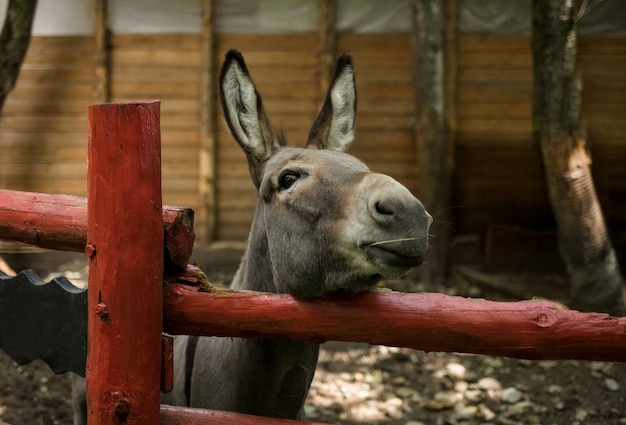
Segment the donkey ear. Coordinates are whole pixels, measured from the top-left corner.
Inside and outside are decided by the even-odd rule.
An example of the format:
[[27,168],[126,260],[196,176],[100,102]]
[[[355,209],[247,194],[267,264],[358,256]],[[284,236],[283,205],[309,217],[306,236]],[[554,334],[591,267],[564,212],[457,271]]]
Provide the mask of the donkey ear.
[[356,117],[356,89],[354,72],[351,55],[344,54],[338,60],[334,77],[322,108],[311,128],[306,147],[339,151],[345,151],[354,139],[354,129]]
[[242,55],[238,50],[230,50],[227,54],[221,71],[219,89],[220,100],[227,123],[233,136],[246,153],[252,179],[258,187],[259,174],[258,165],[270,157],[281,144],[280,140],[276,137],[264,110],[261,99],[250,76]]

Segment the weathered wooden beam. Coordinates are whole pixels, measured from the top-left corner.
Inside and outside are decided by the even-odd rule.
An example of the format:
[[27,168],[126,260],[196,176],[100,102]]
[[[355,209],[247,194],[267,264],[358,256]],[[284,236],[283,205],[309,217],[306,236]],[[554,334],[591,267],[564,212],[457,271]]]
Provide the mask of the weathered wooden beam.
[[[0,239],[24,243],[50,249],[80,252],[85,250],[87,238],[87,199],[68,195],[56,195],[28,192],[0,190]],[[188,263],[193,250],[194,236],[194,213],[192,209],[170,206],[163,206],[162,220],[165,234],[166,266],[172,265],[184,270]]]
[[[446,105],[452,94],[446,91],[448,73],[445,50],[450,44],[446,45],[446,35],[453,35],[452,28],[446,28],[445,0],[413,0],[413,27],[412,40],[414,63],[414,83],[416,116],[415,135],[418,148],[420,199],[435,218],[429,232],[434,236],[431,240],[428,263],[433,265],[423,268],[423,276],[425,280],[441,283],[445,280],[447,272],[447,253],[450,236],[449,223],[449,210],[453,164],[453,152],[451,142],[447,136],[448,132],[446,112],[449,112]],[[454,25],[457,21],[453,20],[447,25]]]
[[201,40],[201,62],[200,95],[200,136],[199,159],[199,192],[202,199],[203,208],[199,211],[199,222],[203,223],[202,228],[198,229],[199,239],[203,242],[212,241],[216,236],[217,197],[216,188],[216,130],[215,109],[217,105],[215,68],[216,64],[214,18],[214,0],[202,0],[202,6],[203,10]]
[[88,188],[88,219],[87,242],[89,261],[88,318],[88,341],[86,373],[88,422],[93,425],[134,424],[155,424],[159,422],[162,314],[162,281],[164,256],[162,222],[160,111],[160,101],[141,101],[130,103],[95,105],[89,107]]
[[93,102],[102,103],[111,101],[111,65],[110,50],[109,46],[110,42],[110,32],[108,26],[108,18],[109,0],[95,0],[94,47],[94,58],[95,72]]
[[302,299],[284,295],[224,291],[210,292],[177,283],[169,283],[165,285],[164,308],[164,330],[173,334],[255,337],[282,337],[318,342],[333,340],[362,342],[432,351],[473,353],[527,359],[573,359],[626,362],[626,318],[612,317],[606,314],[562,310],[546,301],[499,302],[434,294],[413,294],[375,291],[354,295],[340,295],[317,299]]
[[337,39],[336,30],[336,0],[319,0],[319,10],[320,14],[319,25],[319,52],[318,56],[319,102],[320,107],[324,100],[330,84],[333,73],[333,68],[335,64],[335,59]]
[[235,424],[240,425],[329,425],[315,422],[309,422],[303,421],[262,417],[238,413],[205,409],[169,406],[170,405],[161,405],[161,425],[189,425],[200,424],[223,425],[231,425]]
[[454,169],[454,158],[456,137],[457,121],[458,88],[459,36],[459,0],[445,0],[444,7],[444,99],[445,121],[447,142],[450,147],[447,151],[446,164],[446,172],[451,174]]

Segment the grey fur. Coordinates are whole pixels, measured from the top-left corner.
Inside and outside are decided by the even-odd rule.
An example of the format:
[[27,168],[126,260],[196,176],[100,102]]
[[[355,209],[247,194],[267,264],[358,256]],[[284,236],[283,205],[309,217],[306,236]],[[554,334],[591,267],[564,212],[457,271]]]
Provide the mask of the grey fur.
[[[231,51],[227,54],[220,79],[220,97],[226,119],[233,135],[246,153],[252,179],[259,193],[247,248],[231,288],[291,294],[300,297],[315,297],[338,291],[358,292],[365,290],[383,278],[400,278],[422,262],[428,245],[428,231],[432,219],[418,200],[403,186],[388,176],[371,172],[361,161],[340,151],[347,149],[353,138],[356,113],[356,93],[352,63],[349,56],[342,56],[326,101],[312,128],[307,148],[288,147],[272,130],[240,52]],[[182,336],[175,338],[175,389],[161,398],[164,403],[224,410],[281,418],[302,418],[304,404],[317,362],[318,348],[317,344],[281,339],[200,338],[191,357],[186,348],[190,337]],[[189,400],[185,390],[185,370],[193,370],[188,384]],[[194,365],[184,364],[190,357]]]

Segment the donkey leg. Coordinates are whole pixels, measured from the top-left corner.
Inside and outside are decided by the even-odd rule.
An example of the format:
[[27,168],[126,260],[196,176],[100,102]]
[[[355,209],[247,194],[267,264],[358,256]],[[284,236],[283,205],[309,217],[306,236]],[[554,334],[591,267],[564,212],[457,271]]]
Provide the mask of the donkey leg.
[[74,373],[69,374],[72,387],[72,400],[74,415],[74,425],[87,425],[87,417],[86,394],[86,383],[84,378]]
[[288,369],[282,378],[279,385],[279,392],[275,398],[270,410],[273,417],[280,418],[289,418],[304,419],[304,404],[312,378],[312,374],[302,365],[298,364]]

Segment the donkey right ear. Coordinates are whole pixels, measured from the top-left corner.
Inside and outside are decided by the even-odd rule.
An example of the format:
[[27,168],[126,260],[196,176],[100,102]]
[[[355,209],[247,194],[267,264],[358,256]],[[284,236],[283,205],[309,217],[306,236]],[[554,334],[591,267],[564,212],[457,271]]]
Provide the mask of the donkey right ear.
[[354,139],[354,131],[356,116],[356,85],[351,55],[343,54],[338,60],[334,77],[322,108],[313,124],[308,138],[307,147],[340,151],[345,151]]
[[233,49],[228,51],[221,71],[219,89],[220,100],[227,123],[233,136],[245,152],[248,160],[251,175],[255,183],[258,183],[258,165],[270,157],[281,144],[280,139],[276,137],[265,113],[261,99],[250,76],[242,55],[239,51]]

